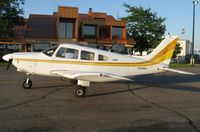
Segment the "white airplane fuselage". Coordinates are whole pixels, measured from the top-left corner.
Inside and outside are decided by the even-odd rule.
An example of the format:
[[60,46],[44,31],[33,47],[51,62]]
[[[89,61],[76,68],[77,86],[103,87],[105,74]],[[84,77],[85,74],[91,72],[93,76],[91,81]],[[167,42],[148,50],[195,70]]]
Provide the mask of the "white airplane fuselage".
[[[125,77],[129,77],[131,76],[149,74],[154,73],[163,72],[163,70],[159,70],[159,67],[164,67],[167,65],[157,64],[153,65],[139,64],[135,64],[132,62],[137,62],[137,63],[146,61],[148,60],[145,60],[140,57],[133,57],[129,56],[121,55],[115,53],[103,51],[100,50],[100,54],[104,53],[102,54],[109,56],[109,60],[104,62],[96,60],[97,58],[98,52],[95,52],[95,57],[94,61],[82,60],[81,60],[79,56],[78,59],[71,59],[61,58],[55,57],[55,53],[52,57],[50,57],[46,55],[41,52],[37,53],[17,53],[13,54],[13,65],[20,71],[26,72],[30,74],[37,75],[51,76],[55,76],[57,75],[52,75],[51,72],[53,70],[79,71],[82,72],[86,71],[89,72],[100,72],[112,74]],[[115,79],[101,78],[97,77],[87,78],[89,77],[86,78],[82,80],[89,80],[94,82],[98,82],[115,81]],[[90,49],[93,51],[94,53],[94,49]],[[132,66],[131,63],[133,63],[134,64]],[[66,46],[69,47],[69,45]]]
[[28,89],[32,87],[32,82],[30,79],[30,75],[36,75],[53,76],[62,77],[74,80],[77,80],[77,87],[74,91],[74,94],[78,97],[84,97],[86,93],[86,87],[90,87],[90,82],[107,82],[116,81],[120,80],[133,81],[130,77],[141,75],[156,73],[167,71],[177,72],[182,74],[195,75],[195,74],[178,70],[168,68],[169,63],[174,51],[178,38],[179,37],[173,36],[167,36],[148,56],[131,56],[123,55],[102,50],[90,48],[78,45],[68,44],[62,44],[57,47],[53,47],[42,52],[36,53],[18,53],[8,54],[2,57],[4,60],[8,61],[8,69],[11,63],[16,67],[18,71],[27,72],[27,77],[22,84],[23,88]]
[[[3,57],[5,61],[6,60],[12,59],[12,62],[15,67],[17,67],[18,71],[22,71],[30,74],[37,75],[51,76],[55,76],[58,74],[52,74],[52,71],[65,71],[71,72],[75,71],[79,73],[88,72],[85,74],[93,73],[91,74],[97,73],[104,73],[114,75],[121,77],[129,77],[138,75],[142,75],[154,73],[163,72],[163,68],[168,67],[169,63],[175,47],[177,41],[177,37],[175,36],[173,37],[169,37],[162,41],[160,45],[148,56],[128,56],[106,51],[72,44],[62,44],[55,48],[50,49],[46,51],[37,53],[15,53],[6,55]],[[120,78],[103,76],[100,74],[97,76],[83,76],[79,77],[79,80],[84,80],[92,82],[106,82],[120,80]],[[76,57],[74,59],[71,54],[66,57],[61,55],[62,51],[64,54],[64,50],[70,52],[76,53]]]

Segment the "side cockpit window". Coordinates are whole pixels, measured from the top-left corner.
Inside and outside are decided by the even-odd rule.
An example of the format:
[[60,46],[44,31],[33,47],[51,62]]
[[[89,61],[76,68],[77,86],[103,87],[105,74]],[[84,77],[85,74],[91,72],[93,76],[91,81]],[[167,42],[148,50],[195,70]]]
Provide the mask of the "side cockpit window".
[[92,52],[85,51],[81,51],[81,59],[84,60],[88,60],[93,61],[95,56],[96,55]]
[[58,47],[59,46],[56,46],[52,47],[43,51],[42,53],[48,56],[52,56]]
[[108,61],[108,57],[104,55],[99,54],[98,56],[98,60],[101,61]]
[[56,54],[56,58],[57,57],[69,59],[77,59],[78,57],[78,50],[70,48],[67,48],[61,47]]

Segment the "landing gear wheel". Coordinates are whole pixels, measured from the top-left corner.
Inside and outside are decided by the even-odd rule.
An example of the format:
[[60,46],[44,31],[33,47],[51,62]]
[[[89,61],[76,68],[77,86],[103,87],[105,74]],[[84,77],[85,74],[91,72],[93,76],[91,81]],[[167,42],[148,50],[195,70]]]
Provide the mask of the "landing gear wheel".
[[75,89],[74,90],[74,95],[77,97],[85,97],[86,92],[86,88],[81,86],[79,86]]
[[32,82],[29,78],[28,82],[27,79],[25,79],[22,84],[22,87],[25,89],[30,89],[32,86]]

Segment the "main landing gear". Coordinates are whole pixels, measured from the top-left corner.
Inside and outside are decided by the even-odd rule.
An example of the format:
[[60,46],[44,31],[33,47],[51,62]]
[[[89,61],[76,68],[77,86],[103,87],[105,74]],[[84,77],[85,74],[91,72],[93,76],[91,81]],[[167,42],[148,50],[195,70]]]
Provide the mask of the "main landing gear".
[[86,88],[82,86],[76,86],[78,87],[74,89],[74,95],[77,97],[85,97],[86,92]]
[[74,95],[77,97],[85,97],[86,93],[86,88],[90,86],[90,82],[88,81],[79,80],[78,79],[77,86],[74,90]]
[[32,86],[32,81],[30,79],[30,74],[27,73],[27,78],[23,80],[22,85],[23,88],[26,89],[30,89]]

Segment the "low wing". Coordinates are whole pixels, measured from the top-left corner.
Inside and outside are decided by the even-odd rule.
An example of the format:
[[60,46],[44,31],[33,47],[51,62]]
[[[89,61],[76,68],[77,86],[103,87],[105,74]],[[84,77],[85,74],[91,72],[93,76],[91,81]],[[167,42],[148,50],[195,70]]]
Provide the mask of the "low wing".
[[182,74],[191,75],[197,75],[195,74],[190,72],[180,71],[182,70],[177,70],[169,68],[160,68],[163,70],[167,71],[174,72]]
[[73,75],[77,73],[75,72],[64,70],[53,70],[51,71],[50,72],[50,73],[56,75],[67,78],[71,79],[75,79],[73,77]]
[[84,80],[89,81],[93,81],[97,80],[97,82],[101,80],[102,81],[106,80],[111,81],[119,80],[134,81],[130,79],[125,77],[115,75],[101,72],[93,72],[79,71],[75,71],[59,70],[53,70],[49,73],[56,75],[67,78],[71,79]]

